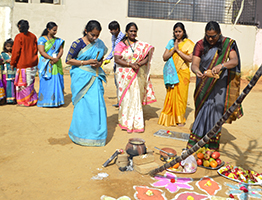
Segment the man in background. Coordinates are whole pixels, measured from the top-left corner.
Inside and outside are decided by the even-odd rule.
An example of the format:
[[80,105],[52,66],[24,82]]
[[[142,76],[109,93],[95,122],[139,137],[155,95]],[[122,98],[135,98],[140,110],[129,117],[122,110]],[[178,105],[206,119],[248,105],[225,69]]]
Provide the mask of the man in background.
[[[120,30],[120,26],[118,22],[117,21],[113,21],[109,23],[108,27],[112,36],[112,40],[111,38],[112,44],[112,49],[110,53],[106,58],[105,60],[109,60],[108,61],[112,59],[114,55],[114,50],[117,44],[121,41],[124,36],[124,35]],[[114,75],[115,83],[117,91],[117,102],[118,100],[118,84],[116,78],[116,65],[114,62]],[[112,106],[119,107],[118,101],[117,104],[116,104]]]

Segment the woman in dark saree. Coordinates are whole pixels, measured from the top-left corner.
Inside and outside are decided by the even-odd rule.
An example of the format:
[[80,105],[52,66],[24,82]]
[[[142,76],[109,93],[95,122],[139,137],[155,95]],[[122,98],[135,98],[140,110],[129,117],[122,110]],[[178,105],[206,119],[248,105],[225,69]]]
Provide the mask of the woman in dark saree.
[[[192,65],[191,68],[197,77],[196,84],[196,88],[194,93],[195,109],[195,118],[188,143],[186,148],[191,148],[196,143],[209,131],[222,116],[225,111],[230,107],[239,95],[240,83],[240,74],[241,70],[240,65],[240,60],[237,46],[235,40],[222,36],[219,24],[211,20],[206,26],[204,39],[198,41],[194,48]],[[216,134],[205,146],[210,149],[218,150],[221,134],[221,128]],[[226,122],[230,123],[237,118],[240,118],[243,114],[241,106],[240,105]],[[221,77],[219,79],[207,77],[203,71],[210,69],[213,75],[217,74]]]

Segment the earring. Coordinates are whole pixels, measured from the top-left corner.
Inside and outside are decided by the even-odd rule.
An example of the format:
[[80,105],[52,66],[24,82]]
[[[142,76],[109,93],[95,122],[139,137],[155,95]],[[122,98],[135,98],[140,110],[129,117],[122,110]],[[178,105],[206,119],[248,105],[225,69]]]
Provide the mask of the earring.
[[128,37],[128,34],[126,32],[125,36]]

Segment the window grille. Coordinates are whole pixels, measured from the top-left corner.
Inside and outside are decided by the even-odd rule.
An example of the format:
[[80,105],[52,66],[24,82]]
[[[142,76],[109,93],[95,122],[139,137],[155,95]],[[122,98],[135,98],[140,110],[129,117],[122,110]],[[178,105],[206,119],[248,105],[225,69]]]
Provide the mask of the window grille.
[[[234,1],[233,5],[230,4],[231,0],[181,0],[176,6],[177,0],[128,0],[128,17],[150,18],[155,19],[179,20],[188,21],[207,22],[212,20],[217,21],[221,23],[232,23],[236,18],[236,14],[239,11],[242,0],[238,0]],[[250,24],[254,25],[255,17],[255,5],[257,0],[245,0],[245,6],[240,19],[238,21],[239,23]]]
[[53,0],[40,0],[40,3],[49,3],[53,4]]
[[28,0],[15,0],[15,2],[28,3]]
[[[244,5],[244,10],[243,10],[241,15],[237,23],[239,24],[252,25],[259,25],[257,24],[256,15],[256,0],[245,0]],[[232,21],[235,21],[236,18],[241,6],[241,0],[236,0],[233,5]]]

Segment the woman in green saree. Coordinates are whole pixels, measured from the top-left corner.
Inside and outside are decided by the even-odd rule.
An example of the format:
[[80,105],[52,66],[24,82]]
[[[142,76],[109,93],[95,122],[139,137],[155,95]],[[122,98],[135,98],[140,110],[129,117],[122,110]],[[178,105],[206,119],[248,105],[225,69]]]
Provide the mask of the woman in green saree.
[[60,106],[64,104],[64,96],[63,92],[64,88],[63,71],[62,64],[60,59],[63,53],[64,40],[63,40],[54,36],[57,32],[57,26],[55,22],[50,22],[46,25],[46,29],[43,32],[41,37],[38,40],[38,49],[41,55],[39,59],[38,70],[39,77],[40,81],[40,87],[38,95],[38,99],[37,106],[40,107],[56,107]]

